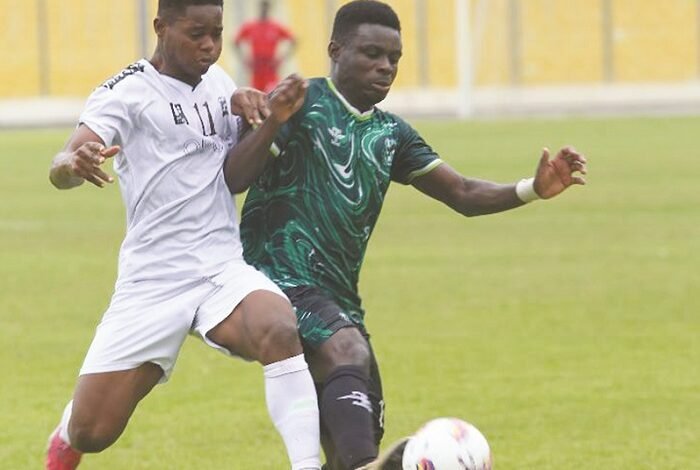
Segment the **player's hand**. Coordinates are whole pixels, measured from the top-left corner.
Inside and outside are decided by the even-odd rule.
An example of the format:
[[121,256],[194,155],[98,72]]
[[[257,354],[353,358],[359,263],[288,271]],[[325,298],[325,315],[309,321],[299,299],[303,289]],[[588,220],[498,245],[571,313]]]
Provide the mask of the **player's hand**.
[[113,178],[104,172],[100,167],[107,159],[112,157],[120,151],[120,146],[114,146],[108,147],[96,142],[87,142],[77,148],[74,152],[66,154],[66,160],[63,165],[71,176],[82,178],[99,187],[104,187],[104,183],[113,183]]
[[307,81],[297,74],[291,74],[279,83],[272,91],[269,96],[269,105],[271,113],[271,117],[281,123],[286,122],[294,113],[300,109],[304,101],[308,85]]
[[268,104],[268,96],[264,93],[256,89],[249,87],[241,87],[234,92],[231,98],[231,106],[233,114],[243,117],[248,124],[255,127],[261,124],[270,114],[270,110]]
[[560,149],[553,159],[550,160],[550,154],[547,148],[543,149],[543,153],[538,165],[534,182],[534,189],[542,199],[546,199],[556,196],[570,186],[575,184],[582,185],[586,184],[585,178],[582,176],[587,174],[587,162],[586,158],[572,147],[568,146]]

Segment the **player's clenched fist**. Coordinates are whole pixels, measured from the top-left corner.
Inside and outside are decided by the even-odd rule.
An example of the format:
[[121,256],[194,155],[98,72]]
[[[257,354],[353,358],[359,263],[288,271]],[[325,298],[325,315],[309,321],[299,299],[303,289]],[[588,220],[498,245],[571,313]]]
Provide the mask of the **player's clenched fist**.
[[294,113],[300,109],[304,101],[308,84],[307,80],[296,74],[291,74],[279,83],[270,94],[269,99],[269,106],[272,118],[281,123],[286,122]]

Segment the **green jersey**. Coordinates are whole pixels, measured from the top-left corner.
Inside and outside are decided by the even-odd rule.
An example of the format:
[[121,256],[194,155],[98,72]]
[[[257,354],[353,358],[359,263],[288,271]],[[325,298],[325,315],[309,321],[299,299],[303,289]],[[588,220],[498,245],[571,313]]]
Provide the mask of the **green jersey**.
[[330,79],[311,79],[303,107],[279,130],[272,147],[273,157],[249,191],[242,211],[241,234],[246,260],[262,271],[281,287],[314,286],[319,287],[333,297],[354,322],[362,324],[364,315],[357,289],[360,270],[369,238],[381,210],[391,180],[406,184],[435,168],[442,162],[414,129],[396,115],[376,109],[362,113],[352,107],[336,89]]

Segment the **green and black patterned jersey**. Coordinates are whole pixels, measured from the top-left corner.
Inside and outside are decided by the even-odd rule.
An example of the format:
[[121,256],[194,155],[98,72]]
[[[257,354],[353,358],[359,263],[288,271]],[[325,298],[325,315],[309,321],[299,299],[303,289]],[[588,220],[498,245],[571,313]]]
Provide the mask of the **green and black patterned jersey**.
[[272,147],[274,157],[249,191],[242,211],[241,230],[245,258],[283,288],[307,285],[318,287],[329,293],[356,323],[362,323],[364,315],[357,289],[359,274],[368,241],[379,215],[390,181],[408,184],[416,177],[429,172],[442,162],[437,155],[407,123],[393,114],[376,109],[361,113],[350,105],[335,88],[330,78],[311,79],[303,107],[280,129]]

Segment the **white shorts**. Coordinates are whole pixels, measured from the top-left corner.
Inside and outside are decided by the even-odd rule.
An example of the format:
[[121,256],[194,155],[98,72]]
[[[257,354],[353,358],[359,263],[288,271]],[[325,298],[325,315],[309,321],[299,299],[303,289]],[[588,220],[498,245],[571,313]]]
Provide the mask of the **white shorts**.
[[256,269],[241,260],[232,262],[224,271],[213,277],[200,280],[154,280],[125,283],[117,286],[110,305],[97,328],[95,336],[85,358],[80,375],[133,369],[147,362],[152,362],[161,367],[164,372],[161,382],[166,382],[169,378],[184,340],[188,334],[197,335],[208,345],[231,356],[229,351],[207,339],[206,334],[230,315],[236,306],[250,293],[257,290],[271,291],[287,298],[276,285]]

